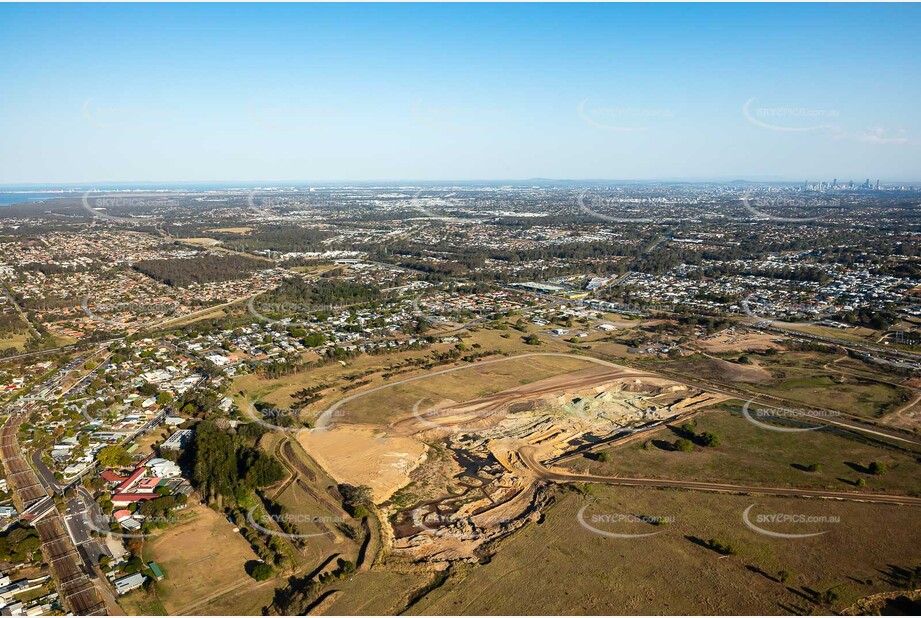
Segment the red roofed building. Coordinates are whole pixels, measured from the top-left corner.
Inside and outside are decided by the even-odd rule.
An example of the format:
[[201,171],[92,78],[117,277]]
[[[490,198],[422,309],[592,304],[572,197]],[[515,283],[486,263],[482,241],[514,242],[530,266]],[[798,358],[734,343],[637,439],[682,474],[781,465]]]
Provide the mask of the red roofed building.
[[146,474],[146,468],[139,467],[126,479],[117,486],[116,493],[124,493],[135,484],[135,482]]
[[112,495],[111,499],[114,506],[126,506],[130,504],[158,498],[158,496],[153,493],[140,494],[136,493],[117,493]]
[[121,483],[128,479],[128,477],[120,475],[110,470],[106,470],[99,476],[108,483],[117,484]]
[[161,479],[157,477],[149,477],[147,478],[143,478],[137,481],[133,489],[136,493],[154,493]]

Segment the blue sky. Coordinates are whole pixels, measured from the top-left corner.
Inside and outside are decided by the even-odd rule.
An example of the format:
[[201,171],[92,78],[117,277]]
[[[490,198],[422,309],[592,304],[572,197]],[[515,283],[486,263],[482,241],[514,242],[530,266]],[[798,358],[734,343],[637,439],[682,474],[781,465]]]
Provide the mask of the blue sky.
[[120,181],[297,180],[311,181],[566,178],[656,179],[846,179],[921,180],[921,5],[425,5],[2,5],[0,10],[0,183]]

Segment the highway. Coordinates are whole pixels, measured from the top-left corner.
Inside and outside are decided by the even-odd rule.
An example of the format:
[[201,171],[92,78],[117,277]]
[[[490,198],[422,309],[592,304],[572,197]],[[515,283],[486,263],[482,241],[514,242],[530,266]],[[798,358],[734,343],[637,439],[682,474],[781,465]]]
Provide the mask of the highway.
[[709,492],[831,499],[871,503],[907,506],[921,506],[921,497],[836,491],[816,490],[782,487],[750,486],[694,481],[616,477],[593,475],[583,475],[549,469],[534,458],[534,447],[526,446],[518,450],[518,454],[526,467],[538,477],[552,482],[584,482],[639,487],[683,489]]
[[801,338],[814,340],[836,345],[843,348],[860,352],[869,352],[895,357],[916,363],[921,362],[921,355],[911,352],[889,347],[874,345],[870,343],[859,342],[812,334],[806,332],[774,325],[777,321],[756,318],[756,322],[745,325],[753,329],[778,333]]

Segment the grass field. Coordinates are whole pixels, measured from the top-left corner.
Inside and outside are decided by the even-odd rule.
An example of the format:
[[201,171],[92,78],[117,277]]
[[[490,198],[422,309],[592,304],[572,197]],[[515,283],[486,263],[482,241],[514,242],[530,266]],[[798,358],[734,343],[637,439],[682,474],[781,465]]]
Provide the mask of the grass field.
[[869,343],[875,343],[882,336],[883,332],[863,327],[857,327],[845,329],[841,329],[827,326],[783,322],[777,325],[785,329],[802,332],[808,334],[846,341]]
[[29,334],[26,332],[22,332],[6,337],[0,337],[0,350],[3,350],[13,348],[23,349],[25,344],[29,339]]
[[806,377],[797,377],[782,380],[771,386],[758,385],[753,388],[772,395],[773,394],[808,405],[831,409],[867,417],[881,417],[911,400],[909,391],[887,384],[854,378],[842,382],[829,375],[813,375]]
[[[145,543],[144,553],[145,561],[156,561],[166,574],[166,578],[157,584],[159,601],[170,614],[261,614],[261,608],[271,599],[274,588],[284,584],[284,578],[276,578],[259,585],[260,593],[256,594],[257,583],[247,575],[244,566],[249,560],[259,560],[250,546],[225,518],[209,508],[197,505],[189,508],[189,520],[168,529],[161,535]],[[247,594],[232,594],[240,588],[246,589]]]
[[333,602],[324,608],[323,615],[398,615],[409,602],[413,592],[419,590],[434,578],[434,574],[424,573],[401,573],[381,571],[357,573],[348,580],[334,585],[331,589],[339,591]]
[[[609,462],[583,458],[569,462],[568,467],[581,471],[589,470],[598,474],[708,481],[715,481],[842,490],[856,490],[854,483],[860,478],[866,479],[866,491],[903,493],[921,495],[921,460],[915,454],[847,437],[855,435],[826,429],[798,433],[778,432],[759,427],[744,419],[735,405],[732,412],[721,407],[697,416],[697,433],[708,431],[719,435],[720,445],[714,448],[696,446],[691,453],[666,450],[680,436],[668,427],[656,431],[639,440],[608,449]],[[873,460],[886,463],[890,470],[882,476],[873,476],[866,468]],[[821,471],[809,472],[802,469],[812,464],[821,464]]]
[[696,356],[674,361],[650,362],[643,364],[654,371],[657,366],[679,372],[691,379],[711,380],[744,388],[754,393],[758,392],[779,397],[808,406],[824,408],[871,418],[878,418],[897,409],[912,398],[911,390],[898,385],[899,378],[864,365],[856,369],[854,363],[844,364],[839,368],[840,356],[815,352],[787,352],[771,356],[759,356],[752,358],[767,379],[755,380],[736,376],[726,368],[746,369],[751,367]]
[[280,434],[263,436],[261,447],[273,454],[293,475],[276,489],[268,492],[271,499],[281,505],[292,518],[297,534],[307,535],[300,549],[299,566],[308,572],[319,566],[330,556],[337,553],[354,562],[360,548],[356,541],[348,539],[337,527],[337,522],[344,522],[357,528],[360,524],[344,512],[340,502],[329,493],[328,488],[337,485],[335,481],[304,453],[298,442]]
[[338,421],[371,424],[384,424],[395,418],[407,416],[419,399],[424,399],[428,405],[445,400],[463,402],[493,394],[517,386],[528,384],[546,378],[596,366],[588,361],[575,358],[553,357],[527,357],[519,359],[513,358],[503,362],[481,365],[475,363],[461,370],[397,385],[348,402],[339,409]]
[[[362,355],[347,362],[345,366],[335,363],[276,379],[268,379],[255,375],[244,375],[235,379],[231,391],[236,395],[242,391],[243,397],[283,408],[291,406],[293,402],[292,395],[303,388],[321,384],[347,384],[346,375],[369,373],[369,388],[386,383],[379,375],[401,365],[406,359],[418,359],[430,356],[432,352],[443,352],[452,349],[455,344],[436,344],[425,350],[414,350],[378,356]],[[481,329],[464,337],[464,343],[471,349],[475,344],[480,346],[479,351],[500,351],[514,354],[532,352],[551,352],[568,351],[564,342],[550,341],[540,346],[530,346],[521,341],[522,334],[516,330],[500,331],[489,329]],[[415,374],[405,373],[393,377],[388,381],[395,381]],[[324,400],[316,409],[321,409],[331,404],[332,400]],[[502,338],[502,334],[509,334],[509,339]],[[437,368],[446,368],[451,365],[445,365]]]
[[[749,614],[832,613],[812,600],[815,594],[833,588],[840,597],[831,610],[848,606],[858,597],[893,588],[888,582],[890,566],[915,566],[921,558],[921,531],[917,526],[917,509],[794,499],[692,494],[686,492],[595,486],[592,499],[567,491],[540,524],[533,524],[507,541],[488,564],[472,568],[426,596],[407,613],[416,615],[599,614]],[[841,521],[823,526],[828,533],[810,538],[782,539],[764,536],[746,528],[741,519],[743,510],[757,500],[758,512],[833,517]],[[640,538],[608,538],[582,527],[576,516],[584,504],[588,522],[592,515],[640,514],[673,518],[673,523],[660,527],[642,523],[595,524],[601,530],[624,533],[662,533]],[[737,547],[738,555],[725,557],[696,542],[713,538]],[[793,574],[786,586],[775,579],[781,569]]]
[[156,592],[148,592],[142,589],[136,589],[128,594],[119,598],[118,602],[127,615],[132,616],[165,616],[169,615],[166,609],[157,597]]

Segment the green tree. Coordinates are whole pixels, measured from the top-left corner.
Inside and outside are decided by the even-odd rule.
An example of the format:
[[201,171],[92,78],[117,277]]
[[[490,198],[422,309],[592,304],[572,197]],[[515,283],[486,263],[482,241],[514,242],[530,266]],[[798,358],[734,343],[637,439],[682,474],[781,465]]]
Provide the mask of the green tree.
[[125,448],[119,445],[110,445],[103,448],[98,452],[97,457],[99,464],[106,468],[123,467],[130,465],[132,458]]
[[256,581],[264,581],[270,578],[273,574],[273,570],[271,566],[265,563],[261,563],[252,568],[251,575]]
[[700,441],[704,446],[709,447],[717,447],[721,444],[719,438],[715,433],[709,432],[704,432],[700,437]]

